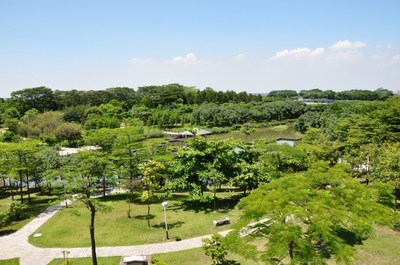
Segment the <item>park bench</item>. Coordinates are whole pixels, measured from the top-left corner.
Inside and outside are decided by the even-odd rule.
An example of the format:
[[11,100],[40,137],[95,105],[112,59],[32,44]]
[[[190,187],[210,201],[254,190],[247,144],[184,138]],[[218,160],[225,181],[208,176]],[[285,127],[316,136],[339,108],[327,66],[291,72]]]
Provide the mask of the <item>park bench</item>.
[[147,265],[148,263],[146,257],[147,256],[130,256],[128,257],[124,257],[123,260],[124,264],[129,265]]
[[213,220],[214,227],[215,226],[219,226],[223,225],[230,224],[230,219],[226,217],[227,218],[225,218],[218,220]]

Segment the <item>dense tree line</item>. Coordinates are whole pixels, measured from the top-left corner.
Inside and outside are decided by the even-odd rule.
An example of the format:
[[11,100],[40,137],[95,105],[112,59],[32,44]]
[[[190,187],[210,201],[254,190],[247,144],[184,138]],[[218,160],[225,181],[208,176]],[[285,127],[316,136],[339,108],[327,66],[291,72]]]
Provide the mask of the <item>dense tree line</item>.
[[383,100],[388,98],[394,95],[392,91],[383,88],[379,88],[374,91],[353,89],[352,90],[337,92],[330,90],[323,90],[316,88],[314,89],[302,90],[298,93],[293,90],[273,90],[267,94],[267,98],[273,99],[298,98],[298,97],[310,99],[319,99],[342,100],[363,100],[367,101],[378,100]]

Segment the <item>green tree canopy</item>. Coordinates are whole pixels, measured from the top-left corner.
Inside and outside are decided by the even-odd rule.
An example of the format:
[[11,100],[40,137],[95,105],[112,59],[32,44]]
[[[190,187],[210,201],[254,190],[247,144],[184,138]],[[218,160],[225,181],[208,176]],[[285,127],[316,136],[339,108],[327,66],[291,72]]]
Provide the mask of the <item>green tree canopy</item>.
[[[339,263],[352,264],[355,257],[355,252],[349,241],[350,234],[356,242],[361,242],[372,234],[374,222],[385,225],[392,225],[395,213],[390,202],[393,198],[389,187],[364,186],[349,175],[350,169],[347,165],[339,164],[331,168],[324,162],[320,162],[307,172],[289,175],[262,186],[240,201],[239,206],[243,211],[237,230],[230,234],[228,241],[232,249],[241,241],[249,243],[255,237],[264,237],[268,239],[265,250],[261,250],[261,260],[267,264],[325,264],[326,259],[332,258]],[[255,221],[259,222],[247,225]]]

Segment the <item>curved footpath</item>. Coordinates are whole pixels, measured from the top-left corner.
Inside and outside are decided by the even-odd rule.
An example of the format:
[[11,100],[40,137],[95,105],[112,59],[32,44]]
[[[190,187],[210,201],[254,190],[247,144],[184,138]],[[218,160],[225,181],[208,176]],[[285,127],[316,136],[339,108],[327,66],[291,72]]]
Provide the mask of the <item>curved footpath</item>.
[[[20,258],[20,265],[46,265],[56,258],[63,258],[62,250],[66,250],[71,252],[67,256],[71,258],[84,257],[91,257],[91,247],[81,248],[38,248],[28,243],[28,237],[32,234],[43,224],[55,214],[63,206],[57,205],[48,208],[29,223],[21,229],[14,233],[6,236],[0,237],[0,260],[5,259]],[[148,254],[172,252],[200,247],[202,244],[202,238],[211,236],[209,235],[184,240],[153,244],[134,246],[96,247],[97,257],[116,256],[150,255]],[[228,230],[219,234],[225,235],[230,231]]]

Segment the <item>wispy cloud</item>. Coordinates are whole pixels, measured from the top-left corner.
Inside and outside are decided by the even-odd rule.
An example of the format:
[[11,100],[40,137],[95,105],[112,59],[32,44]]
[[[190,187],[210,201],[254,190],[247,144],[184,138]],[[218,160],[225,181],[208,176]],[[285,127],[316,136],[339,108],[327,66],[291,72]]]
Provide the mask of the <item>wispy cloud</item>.
[[393,56],[391,60],[391,63],[392,65],[398,63],[400,60],[400,54],[396,54],[398,55]]
[[270,60],[274,60],[286,57],[308,57],[306,56],[314,57],[322,55],[325,51],[325,49],[323,48],[318,48],[313,51],[312,52],[309,48],[303,47],[305,48],[298,48],[290,50],[285,50],[277,52],[275,55],[270,58]]
[[239,54],[235,56],[234,59],[234,60],[239,61],[243,60],[247,58],[247,56],[243,54]]
[[144,59],[134,58],[129,61],[132,63],[143,63],[150,62],[153,60],[149,59]]
[[196,56],[192,53],[190,53],[185,56],[186,57],[181,57],[181,56],[173,58],[172,62],[179,62],[188,63],[197,61],[197,60]]
[[344,50],[355,49],[366,46],[366,44],[362,42],[358,41],[354,42],[350,42],[349,40],[343,40],[345,41],[340,41],[330,46],[330,49],[333,50]]
[[363,57],[363,56],[361,53],[356,50],[350,50],[352,51],[340,52],[330,54],[327,58],[329,60],[350,60],[359,59]]

